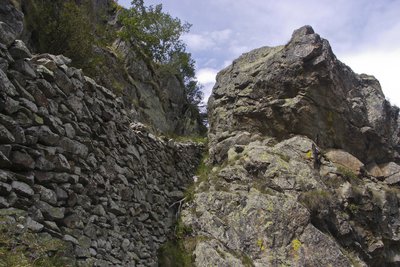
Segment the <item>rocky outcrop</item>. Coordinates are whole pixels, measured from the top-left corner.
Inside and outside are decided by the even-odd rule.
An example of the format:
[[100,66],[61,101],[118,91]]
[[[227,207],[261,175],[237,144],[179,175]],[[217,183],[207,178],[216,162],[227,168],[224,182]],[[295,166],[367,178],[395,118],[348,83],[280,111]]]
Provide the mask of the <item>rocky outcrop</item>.
[[385,99],[378,81],[372,76],[354,74],[351,69],[339,61],[332,52],[329,43],[313,31],[311,27],[307,26],[294,32],[290,42],[284,46],[260,48],[245,54],[234,61],[232,65],[220,72],[209,103],[210,143],[216,148],[211,151],[211,157],[217,162],[221,162],[226,156],[225,144],[230,144],[241,141],[231,139],[235,132],[246,131],[252,134],[267,135],[283,140],[294,134],[304,135],[317,142],[319,146],[326,148],[341,148],[351,153],[365,163],[374,161],[380,163],[398,159],[399,127],[398,108],[390,105]]
[[328,42],[314,33],[311,27],[306,26],[295,31],[288,45],[272,48],[264,47],[243,55],[230,66],[220,72],[209,103],[210,171],[197,180],[191,201],[185,204],[181,218],[186,231],[183,241],[196,266],[398,266],[400,262],[400,210],[399,165],[392,160],[398,160],[398,109],[390,106],[384,97],[377,81],[372,76],[356,75],[333,55]]
[[[16,31],[8,35],[0,34],[0,47],[0,214],[2,228],[4,220],[36,233],[40,239],[50,237],[65,241],[69,246],[70,265],[89,266],[155,266],[157,261],[157,250],[166,240],[175,221],[176,207],[170,205],[183,197],[183,192],[191,180],[201,155],[202,147],[193,143],[183,144],[156,137],[147,131],[145,126],[131,120],[122,100],[106,88],[97,84],[78,69],[68,66],[71,62],[67,57],[47,54],[32,55],[22,41],[16,40]],[[12,19],[23,18],[12,7],[1,4],[1,10],[10,7]]]

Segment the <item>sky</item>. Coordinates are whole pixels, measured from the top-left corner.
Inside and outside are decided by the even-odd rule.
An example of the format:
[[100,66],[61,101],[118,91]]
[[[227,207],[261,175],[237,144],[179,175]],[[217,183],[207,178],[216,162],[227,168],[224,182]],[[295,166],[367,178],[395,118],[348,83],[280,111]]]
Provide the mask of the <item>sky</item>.
[[[380,82],[385,96],[393,104],[400,106],[400,79],[396,80],[400,74],[400,0],[259,0],[145,0],[145,5],[163,4],[163,10],[173,16],[192,24],[190,32],[182,37],[187,46],[187,51],[191,53],[196,63],[196,75],[198,80],[204,87],[205,101],[210,94],[215,81],[216,74],[243,53],[262,46],[273,46],[285,44],[290,38],[293,31],[298,28],[305,25],[311,25],[316,33],[329,41],[337,58],[349,66],[357,73],[364,73],[375,76]],[[130,0],[118,0],[119,4],[130,7]]]

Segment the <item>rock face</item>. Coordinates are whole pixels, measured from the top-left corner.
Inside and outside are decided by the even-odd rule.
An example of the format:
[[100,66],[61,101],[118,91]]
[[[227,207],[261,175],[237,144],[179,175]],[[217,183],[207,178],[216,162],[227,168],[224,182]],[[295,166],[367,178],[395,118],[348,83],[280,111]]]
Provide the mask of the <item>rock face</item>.
[[195,187],[191,201],[185,204],[182,213],[182,221],[187,234],[182,240],[197,266],[400,266],[400,199],[398,153],[398,109],[390,106],[384,97],[377,81],[371,76],[357,75],[335,58],[327,41],[319,37],[308,25],[295,31],[288,45],[272,48],[264,47],[243,55],[230,66],[220,72],[209,103],[210,172],[200,177]]
[[320,146],[326,148],[339,148],[348,151],[366,164],[372,161],[384,162],[398,158],[399,126],[398,108],[391,106],[385,99],[378,81],[372,76],[354,74],[351,69],[336,59],[327,40],[323,39],[308,26],[294,32],[290,42],[284,46],[260,48],[245,54],[234,61],[232,65],[220,72],[209,103],[210,119],[210,144],[216,148],[210,151],[213,158],[217,163],[226,158],[225,144],[237,142],[230,137],[237,131],[246,131],[252,134],[269,135],[282,140],[294,134],[306,135]]
[[[39,235],[50,236],[69,243],[73,252],[71,263],[80,266],[156,266],[158,247],[165,242],[175,220],[176,207],[170,205],[183,196],[183,191],[191,181],[202,152],[202,147],[193,143],[183,144],[156,137],[130,120],[122,100],[106,88],[97,84],[80,70],[67,66],[71,62],[67,57],[45,54],[32,56],[22,41],[16,40],[15,31],[5,37],[0,33],[0,46],[0,165],[0,201],[1,215],[14,213],[16,209],[24,211],[24,225]],[[10,3],[4,6],[2,1],[0,10],[8,10],[8,15],[19,14],[13,17],[15,26],[22,22],[22,17]]]

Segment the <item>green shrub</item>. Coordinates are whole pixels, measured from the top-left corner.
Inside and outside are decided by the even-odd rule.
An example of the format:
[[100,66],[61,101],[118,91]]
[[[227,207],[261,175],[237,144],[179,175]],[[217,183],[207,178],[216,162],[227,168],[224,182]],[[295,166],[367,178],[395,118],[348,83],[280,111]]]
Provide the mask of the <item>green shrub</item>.
[[182,240],[172,240],[167,242],[162,246],[160,248],[158,252],[158,262],[159,266],[168,267],[186,267],[193,266],[191,253],[188,252],[185,248]]
[[95,15],[91,6],[91,1],[82,1],[79,5],[73,0],[68,0],[64,1],[58,0],[33,0],[31,1],[24,1],[23,8],[26,15],[27,26],[31,34],[32,45],[36,48],[37,52],[42,53],[62,54],[72,59],[72,64],[76,67],[81,68],[88,73],[93,73],[97,65],[102,63],[103,59],[94,53],[94,45],[104,46],[113,39],[111,31],[106,30],[104,25],[94,20]]
[[337,169],[338,173],[342,175],[344,177],[351,183],[358,183],[359,181],[359,179],[357,175],[351,170],[343,166],[338,166]]
[[333,197],[331,193],[327,191],[317,189],[319,190],[314,190],[302,193],[299,197],[299,201],[310,210],[311,213],[316,213],[319,211],[329,208],[333,201]]
[[59,267],[71,266],[65,256],[65,251],[67,251],[66,244],[61,240],[53,238],[48,235],[30,233],[26,228],[19,227],[13,222],[8,221],[4,218],[0,217],[0,267],[29,267],[33,266],[50,267],[54,267],[61,266]]
[[183,23],[180,19],[173,17],[162,10],[162,4],[145,6],[143,0],[133,0],[131,8],[124,10],[119,18],[120,22],[123,26],[119,34],[122,39],[132,44],[138,55],[144,55],[144,60],[151,59],[157,66],[157,71],[159,75],[174,75],[179,78],[185,87],[188,102],[195,108],[197,113],[199,112],[198,107],[203,97],[201,87],[198,83],[195,77],[195,63],[190,53],[186,52],[186,46],[181,39],[182,34],[189,32],[191,26],[188,22]]

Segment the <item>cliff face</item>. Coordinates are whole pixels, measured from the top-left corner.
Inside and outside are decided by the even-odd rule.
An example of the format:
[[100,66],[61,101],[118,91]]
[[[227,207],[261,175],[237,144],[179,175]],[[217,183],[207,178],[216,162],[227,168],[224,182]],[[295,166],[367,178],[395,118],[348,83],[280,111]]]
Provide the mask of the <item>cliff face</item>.
[[22,31],[22,15],[11,3],[0,5],[0,218],[1,235],[7,229],[17,226],[19,234],[12,237],[16,245],[23,231],[34,232],[36,240],[45,240],[48,245],[56,239],[65,243],[62,249],[51,246],[44,253],[58,253],[68,257],[68,265],[76,266],[155,266],[157,261],[157,250],[167,239],[175,222],[176,206],[171,204],[183,197],[183,191],[192,180],[193,174],[201,156],[202,147],[193,143],[185,144],[176,143],[172,140],[158,138],[148,132],[142,124],[132,120],[121,98],[83,74],[81,70],[69,66],[70,60],[66,57],[47,54],[32,55],[23,42],[16,39]]
[[190,231],[183,240],[191,252],[196,266],[382,266],[398,266],[400,262],[400,186],[398,158],[399,126],[398,108],[391,106],[385,99],[377,80],[371,76],[355,74],[334,56],[328,42],[315,33],[311,27],[305,26],[295,31],[289,43],[284,46],[260,48],[243,55],[219,73],[208,105],[210,126],[209,133],[211,171],[199,179],[194,190],[192,202],[187,203],[182,213],[182,221]]
[[[130,44],[118,39],[117,32],[121,29],[117,18],[120,12],[114,0],[92,0],[90,1],[76,1],[84,3],[89,15],[90,24],[100,32],[95,34],[95,40],[105,37],[101,35],[110,35],[113,40],[106,46],[93,43],[93,61],[99,61],[98,65],[92,66],[91,77],[99,84],[121,96],[132,120],[136,120],[145,124],[155,132],[172,135],[203,135],[207,131],[199,115],[199,111],[192,107],[187,99],[185,86],[178,76],[164,71],[147,56],[139,53]],[[33,52],[37,49],[34,39],[38,39],[38,35],[45,34],[41,29],[31,25],[34,13],[46,12],[46,10],[37,10],[39,1],[21,1],[21,9],[27,17],[23,34],[21,38]]]

